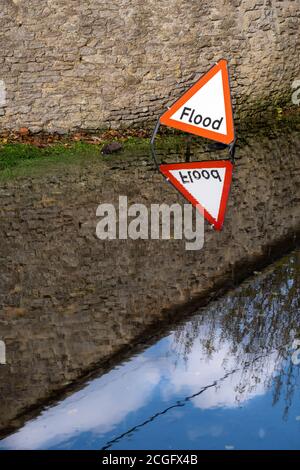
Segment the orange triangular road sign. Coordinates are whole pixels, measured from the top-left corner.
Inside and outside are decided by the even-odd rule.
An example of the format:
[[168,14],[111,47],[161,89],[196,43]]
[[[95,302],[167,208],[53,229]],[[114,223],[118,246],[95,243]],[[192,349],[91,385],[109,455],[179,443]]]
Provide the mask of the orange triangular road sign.
[[161,116],[160,121],[161,124],[178,129],[226,144],[230,144],[234,139],[234,129],[230,91],[229,78],[226,60],[222,59],[215,65],[203,76],[185,93]]
[[217,230],[221,230],[224,221],[227,201],[229,195],[233,164],[228,160],[219,160],[215,161],[195,162],[184,163],[166,164],[160,165],[160,171],[185,198],[200,210],[204,216]]

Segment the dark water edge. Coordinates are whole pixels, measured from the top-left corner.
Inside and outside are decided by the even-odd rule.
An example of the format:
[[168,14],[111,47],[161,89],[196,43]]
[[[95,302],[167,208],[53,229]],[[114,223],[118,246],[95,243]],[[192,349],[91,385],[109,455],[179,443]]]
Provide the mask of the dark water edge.
[[169,328],[169,333],[161,333],[160,338],[153,339],[154,344],[144,343],[142,349],[118,364],[108,372],[92,379],[64,399],[47,407],[37,416],[28,421],[15,433],[0,442],[0,448],[67,449],[229,449],[300,449],[300,365],[293,363],[294,341],[300,338],[300,251],[296,250],[246,281],[200,310],[189,319]]

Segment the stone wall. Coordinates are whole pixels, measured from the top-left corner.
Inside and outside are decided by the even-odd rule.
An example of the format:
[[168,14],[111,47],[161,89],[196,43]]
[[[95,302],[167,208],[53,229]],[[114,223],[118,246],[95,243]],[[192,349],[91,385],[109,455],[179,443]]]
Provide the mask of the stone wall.
[[42,0],[0,0],[0,80],[5,81],[6,101],[0,104],[0,129],[15,129],[26,127],[35,132],[40,130],[65,132],[69,130],[129,126],[151,121],[188,86],[209,68],[214,62],[223,57],[229,60],[232,79],[232,92],[237,113],[251,109],[254,105],[263,101],[274,102],[288,93],[292,82],[299,74],[299,2],[295,0],[151,0],[145,2],[138,0]]

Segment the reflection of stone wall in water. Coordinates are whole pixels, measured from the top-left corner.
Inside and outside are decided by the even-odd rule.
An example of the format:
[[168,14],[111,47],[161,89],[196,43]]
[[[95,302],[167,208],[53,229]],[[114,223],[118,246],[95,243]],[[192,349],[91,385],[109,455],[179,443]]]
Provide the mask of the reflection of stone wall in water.
[[191,1],[187,0],[110,1],[100,0],[1,0],[0,31],[0,79],[5,81],[7,92],[7,106],[0,111],[0,126],[14,129],[25,126],[36,132],[41,129],[50,131],[83,128],[93,129],[105,126],[119,127],[152,120],[191,83],[221,58],[229,59],[231,68],[233,96],[238,110],[249,110],[249,103],[257,103],[265,99],[271,102],[291,91],[291,85],[299,73],[299,6],[297,1],[287,0],[262,1],[238,0]]
[[3,184],[0,190],[0,219],[1,229],[0,250],[1,272],[0,300],[1,308],[0,319],[1,337],[7,344],[7,366],[0,368],[0,418],[2,427],[23,410],[48,397],[98,364],[103,364],[115,354],[131,346],[134,340],[152,325],[174,318],[174,310],[193,299],[208,302],[218,285],[231,286],[234,278],[238,279],[260,259],[268,259],[272,246],[285,241],[299,230],[300,218],[298,203],[300,196],[300,176],[298,166],[300,140],[295,134],[285,134],[283,138],[271,139],[257,138],[238,150],[238,156],[224,229],[218,234],[207,226],[204,250],[193,252],[184,250],[185,240],[156,241],[114,241],[102,242],[95,238],[96,208],[100,202],[117,202],[119,194],[128,195],[129,202],[158,203],[184,203],[182,199],[169,185],[164,184],[152,165],[141,165],[144,156],[128,159],[101,159],[93,164],[79,167],[59,167],[59,175],[52,173],[42,178],[36,177]]

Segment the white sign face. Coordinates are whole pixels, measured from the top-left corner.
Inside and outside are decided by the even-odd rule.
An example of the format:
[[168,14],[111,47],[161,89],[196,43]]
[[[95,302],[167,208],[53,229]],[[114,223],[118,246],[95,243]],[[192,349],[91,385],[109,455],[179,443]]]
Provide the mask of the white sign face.
[[160,165],[160,170],[163,174],[181,193],[185,198],[200,209],[204,216],[216,229],[220,230],[223,224],[225,215],[227,201],[229,193],[232,174],[232,163],[228,160],[218,160],[220,161],[167,164]]
[[213,67],[161,116],[160,121],[162,124],[217,141],[227,144],[233,143],[234,137],[234,131],[232,111],[227,63],[225,60],[221,60]]
[[219,214],[221,198],[225,179],[225,168],[210,168],[211,169],[177,170],[170,170],[170,174],[189,192],[194,199],[200,203],[207,212],[211,215],[213,219],[217,220]]
[[204,129],[216,131],[226,136],[226,120],[222,78],[222,72],[219,71],[183,105],[171,116],[171,119]]

